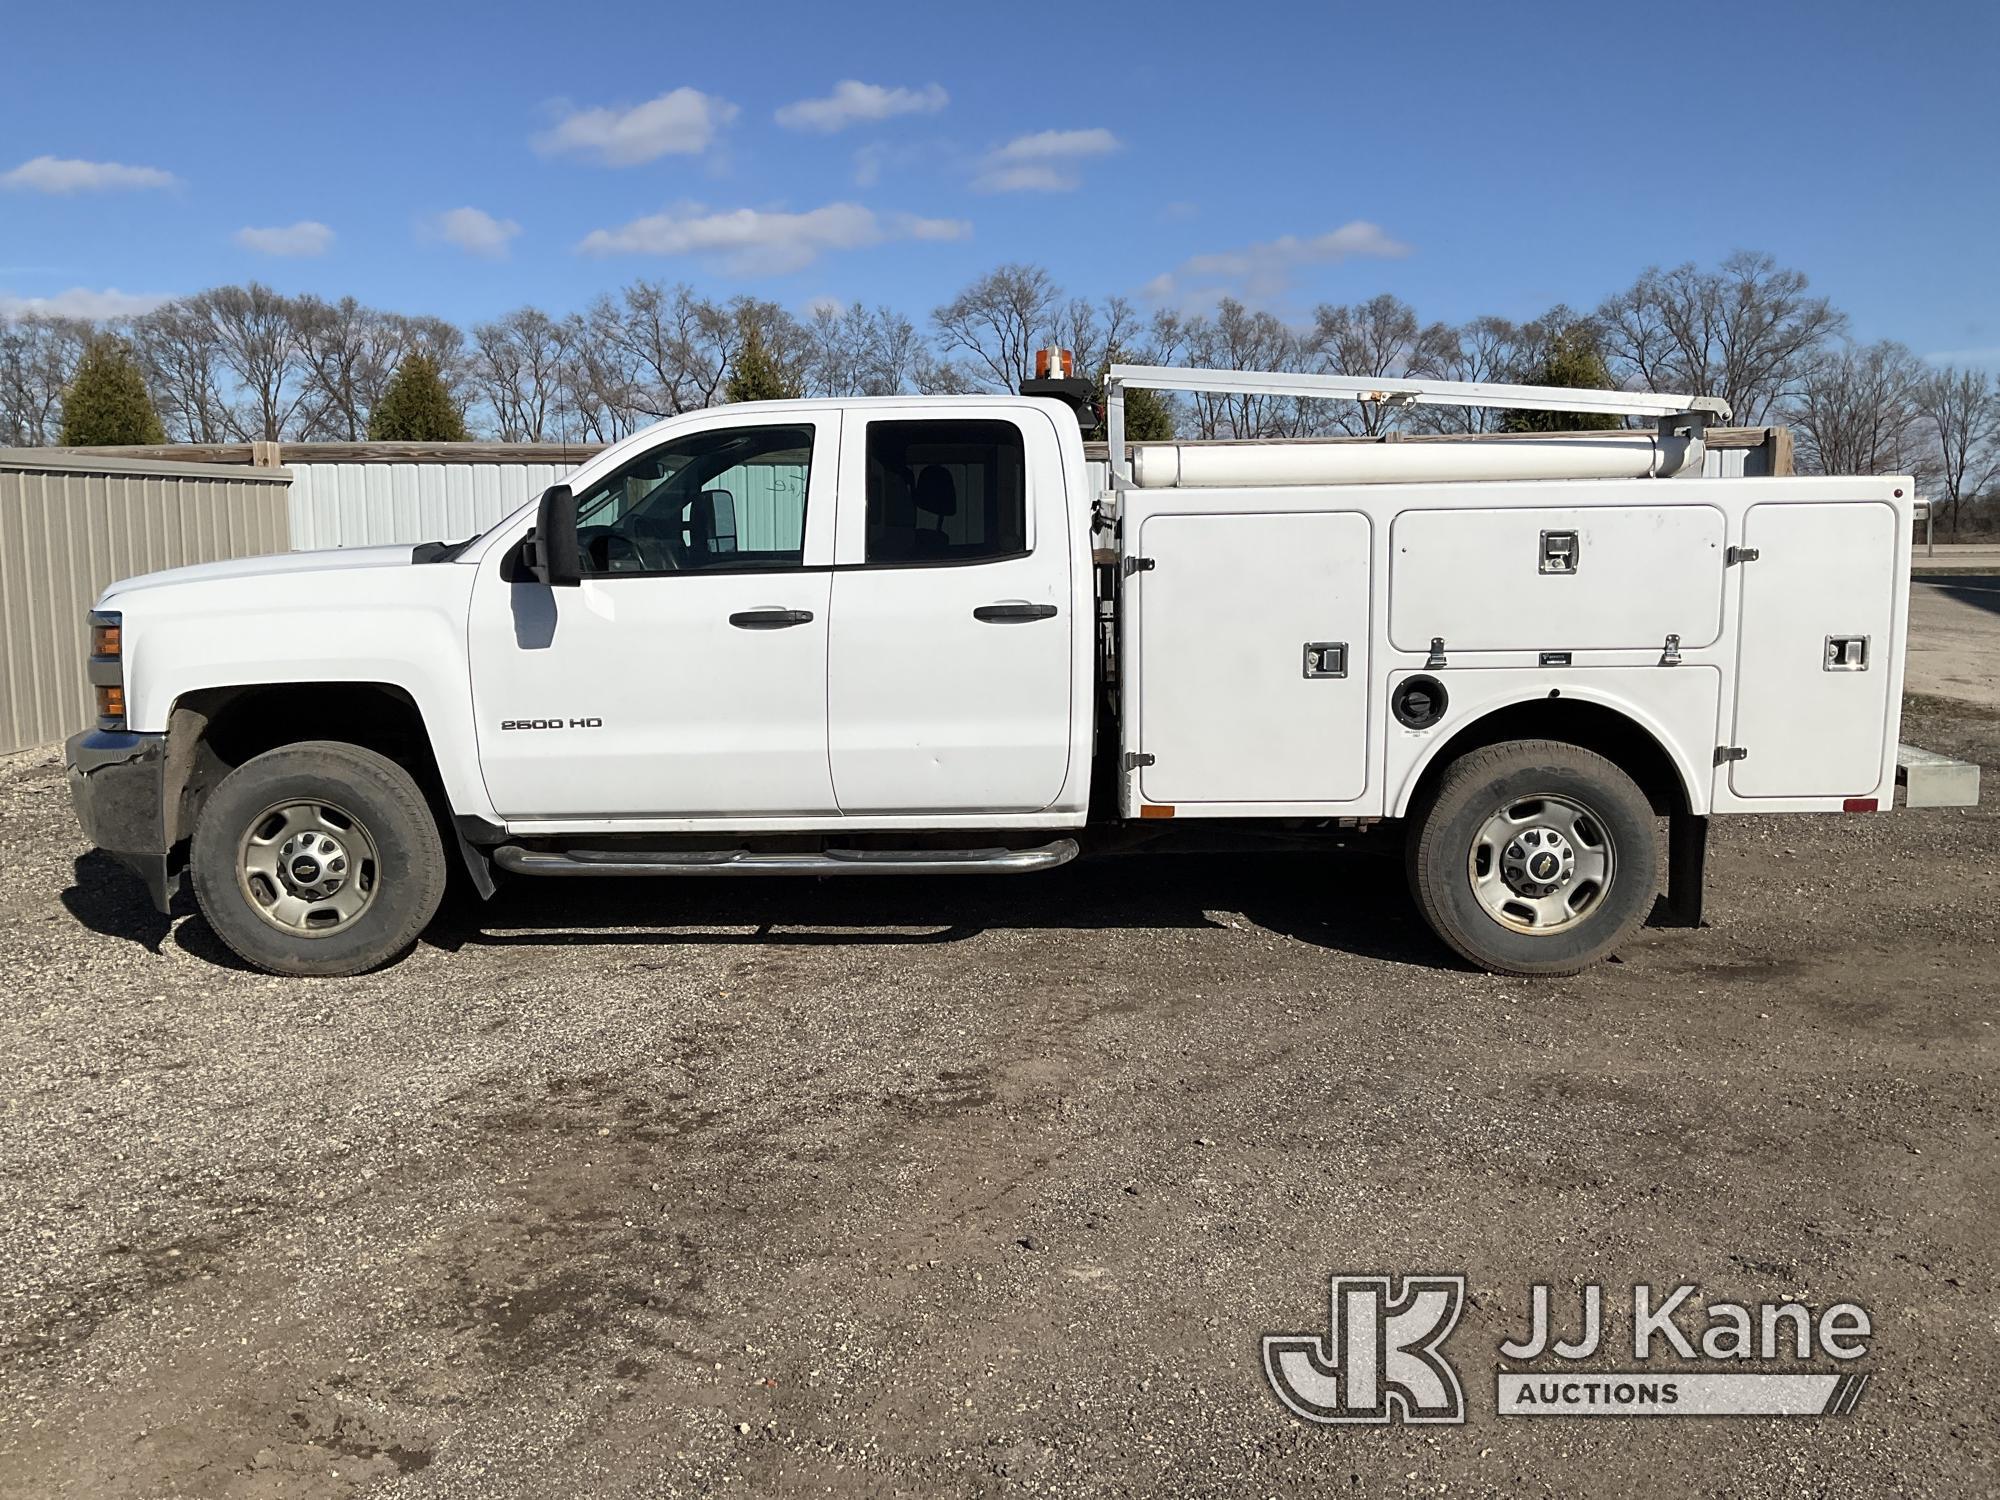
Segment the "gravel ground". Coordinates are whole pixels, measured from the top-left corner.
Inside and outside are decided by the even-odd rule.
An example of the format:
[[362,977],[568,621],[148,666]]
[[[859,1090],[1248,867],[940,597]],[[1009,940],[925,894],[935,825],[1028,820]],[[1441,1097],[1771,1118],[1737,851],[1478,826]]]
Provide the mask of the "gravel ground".
[[[156,918],[135,884],[80,844],[50,754],[0,761],[0,1494],[100,1496],[1228,1495],[1614,1493],[1817,1496],[1993,1493],[2000,1380],[1994,958],[2000,719],[1958,703],[1915,701],[1908,736],[1987,766],[1979,810],[1717,822],[1707,930],[1648,930],[1614,961],[1574,981],[1512,982],[1458,969],[1419,924],[1385,855],[1105,862],[1015,882],[547,884],[448,919],[405,962],[362,980],[277,981],[236,968],[196,915]],[[1876,1319],[1867,1398],[1844,1420],[1506,1421],[1493,1415],[1494,1346],[1519,1329],[1534,1281],[1574,1284],[1699,1281],[1708,1297],[1859,1300]],[[1261,1378],[1258,1335],[1323,1326],[1330,1270],[1463,1270],[1472,1298],[1451,1344],[1472,1400],[1466,1427],[1322,1428],[1291,1419]]]

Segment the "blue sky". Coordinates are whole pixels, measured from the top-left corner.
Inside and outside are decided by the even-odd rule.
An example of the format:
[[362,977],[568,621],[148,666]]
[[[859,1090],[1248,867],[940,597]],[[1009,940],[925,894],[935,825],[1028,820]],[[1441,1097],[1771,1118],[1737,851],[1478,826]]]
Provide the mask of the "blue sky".
[[471,322],[528,302],[563,312],[640,275],[806,306],[819,297],[888,302],[919,316],[984,268],[1012,259],[1040,261],[1071,291],[1193,304],[1226,290],[1289,315],[1390,290],[1431,318],[1534,315],[1559,299],[1587,308],[1651,263],[1713,262],[1739,246],[1771,251],[1853,315],[1856,334],[2000,367],[2000,9],[1987,4],[1762,4],[1723,12],[1601,4],[961,6],[580,4],[32,5],[6,0],[0,21],[14,65],[0,99],[0,309],[36,302],[101,310],[247,278]]

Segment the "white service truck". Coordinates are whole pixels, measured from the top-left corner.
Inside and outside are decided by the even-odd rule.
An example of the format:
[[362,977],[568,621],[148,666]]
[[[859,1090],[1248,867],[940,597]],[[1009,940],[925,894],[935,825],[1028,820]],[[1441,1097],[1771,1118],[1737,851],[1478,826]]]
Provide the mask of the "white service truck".
[[[1403,820],[1414,899],[1442,939],[1473,963],[1512,974],[1569,974],[1608,954],[1656,905],[1665,819],[1670,909],[1698,921],[1706,818],[1717,813],[1867,812],[1894,806],[1914,493],[1906,477],[1701,479],[1705,426],[1728,415],[1718,401],[1612,392],[1115,366],[1103,389],[1110,476],[1093,483],[1079,423],[1089,388],[1060,369],[1021,395],[770,402],[689,412],[614,444],[534,502],[469,541],[282,555],[176,569],[114,584],[91,616],[99,723],[66,746],[73,799],[87,836],[140,872],[165,911],[184,869],[216,934],[252,965],[286,975],[354,974],[404,952],[435,914],[454,862],[488,895],[497,875],[702,876],[1010,873],[1049,870],[1088,848],[1164,847],[1194,831],[1281,848],[1380,820]],[[1459,443],[1125,444],[1124,393],[1132,388],[1610,412],[1658,426],[1597,436]]]

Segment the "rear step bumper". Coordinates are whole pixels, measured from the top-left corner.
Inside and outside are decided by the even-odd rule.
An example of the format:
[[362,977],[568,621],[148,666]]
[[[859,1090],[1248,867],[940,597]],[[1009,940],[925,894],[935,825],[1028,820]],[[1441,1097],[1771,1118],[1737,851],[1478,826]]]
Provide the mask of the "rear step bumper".
[[1904,804],[1907,808],[1973,806],[1979,803],[1980,766],[1976,763],[1961,761],[1910,744],[1898,744],[1897,781],[1905,790]]
[[1047,870],[1069,862],[1079,854],[1078,841],[1068,838],[1030,849],[908,850],[833,850],[805,853],[772,853],[743,850],[643,851],[588,849],[549,851],[504,844],[492,851],[493,861],[506,871],[521,874],[564,876],[716,876],[1013,874]]

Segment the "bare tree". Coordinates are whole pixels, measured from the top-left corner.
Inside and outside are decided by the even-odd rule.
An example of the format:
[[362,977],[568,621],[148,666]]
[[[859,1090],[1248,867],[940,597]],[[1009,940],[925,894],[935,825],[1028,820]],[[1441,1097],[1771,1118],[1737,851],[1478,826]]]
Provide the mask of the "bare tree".
[[[1387,293],[1353,306],[1322,305],[1316,309],[1311,345],[1323,370],[1333,374],[1398,378],[1435,377],[1452,360],[1457,348],[1457,337],[1446,324],[1421,325],[1413,308]],[[1301,423],[1314,431],[1329,425],[1353,434],[1374,436],[1398,424],[1402,409],[1383,402],[1315,402],[1300,414]]]
[[41,446],[54,443],[59,435],[62,397],[93,331],[87,321],[30,314],[0,323],[0,446]]
[[1054,314],[1049,331],[1054,346],[1071,350],[1076,374],[1094,377],[1115,356],[1130,362],[1150,362],[1150,355],[1145,354],[1146,332],[1138,312],[1125,297],[1111,296],[1099,305],[1081,297],[1072,297]]
[[1050,341],[1062,297],[1046,270],[1029,264],[1009,263],[979,278],[950,302],[934,310],[931,318],[944,359],[953,364],[965,388],[1013,391],[1032,374],[1035,351]]
[[1820,350],[1846,329],[1846,318],[1824,298],[1808,296],[1805,274],[1778,266],[1770,255],[1738,250],[1715,270],[1700,270],[1691,263],[1665,271],[1650,267],[1630,289],[1607,300],[1599,311],[1601,346],[1613,374],[1652,390],[1719,396],[1730,402],[1736,422],[1755,425],[1768,419],[1771,410],[1795,391]]
[[638,429],[641,421],[635,413],[630,369],[614,347],[601,344],[590,336],[590,325],[584,322],[581,334],[570,346],[561,373],[563,405],[575,421],[575,436],[590,442],[614,442]]
[[212,325],[202,311],[185,299],[165,304],[132,322],[132,335],[156,407],[171,441],[204,444],[228,441],[235,435],[228,381]]
[[1918,400],[1923,368],[1905,346],[1884,340],[1864,347],[1847,344],[1823,352],[1804,369],[1785,413],[1797,436],[1799,465],[1808,472],[1824,474],[1908,474],[1925,478],[1933,471],[1933,455]]
[[308,295],[295,303],[299,348],[313,410],[313,431],[307,436],[359,441],[366,435],[369,416],[392,378],[406,350],[404,330],[388,317],[347,297],[333,304]]
[[[1251,311],[1233,298],[1223,298],[1212,318],[1202,315],[1155,330],[1169,333],[1188,364],[1223,369],[1277,371],[1301,368],[1306,344],[1299,334],[1267,311]],[[1202,438],[1295,436],[1300,430],[1299,402],[1274,397],[1206,392],[1187,393],[1194,436]]]
[[593,354],[619,373],[632,422],[658,419],[715,404],[725,380],[735,336],[733,317],[727,309],[695,296],[689,287],[640,281],[594,303],[587,319],[587,335],[594,345]]
[[1996,391],[1992,378],[1980,371],[1948,368],[1931,373],[1918,384],[1918,405],[1936,443],[1936,480],[1948,502],[1951,531],[1958,532],[1965,501],[1985,495],[2000,478],[2000,391]]
[[[1483,315],[1452,331],[1437,350],[1436,372],[1440,378],[1473,383],[1514,382],[1523,379],[1522,326],[1503,318]],[[1502,412],[1490,408],[1425,405],[1415,408],[1410,419],[1417,430],[1436,433],[1486,433],[1500,430]]]
[[302,354],[298,306],[293,300],[258,282],[242,286],[223,286],[187,299],[184,306],[207,323],[219,362],[236,387],[237,401],[228,411],[227,421],[235,437],[248,440],[296,438],[316,424],[317,394],[309,382]]
[[918,337],[910,320],[884,306],[870,311],[857,301],[843,309],[824,304],[814,309],[804,328],[809,347],[803,368],[803,387],[809,395],[832,397],[893,395],[902,392],[915,370]]
[[565,397],[571,350],[585,335],[581,319],[555,320],[539,309],[525,306],[496,321],[475,326],[473,337],[477,352],[472,382],[491,413],[496,433],[501,441],[530,442],[581,439],[581,434],[571,430],[570,413]]

